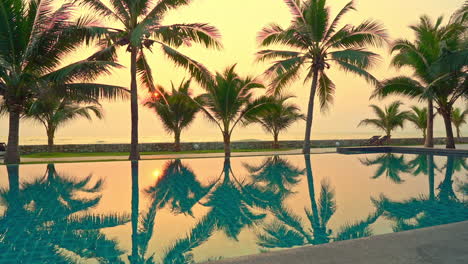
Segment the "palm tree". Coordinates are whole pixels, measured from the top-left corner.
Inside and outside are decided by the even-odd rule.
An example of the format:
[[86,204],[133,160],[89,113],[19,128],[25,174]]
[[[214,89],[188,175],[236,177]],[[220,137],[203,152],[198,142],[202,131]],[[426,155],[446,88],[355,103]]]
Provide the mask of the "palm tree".
[[[197,104],[190,99],[191,94],[190,85],[190,80],[180,84],[177,90],[172,83],[172,93],[167,92],[162,86],[157,93],[152,93],[143,105],[154,110],[161,120],[166,131],[173,134],[175,139],[174,148],[175,151],[181,151],[180,138],[182,130],[189,127],[194,120],[196,115],[200,109]],[[200,103],[199,97],[197,97],[192,99]]]
[[140,159],[138,147],[138,101],[137,76],[139,76],[141,84],[151,92],[155,92],[157,88],[154,84],[152,73],[144,51],[147,50],[151,51],[154,45],[160,46],[164,54],[177,65],[188,69],[194,79],[204,85],[212,78],[209,72],[203,65],[179,52],[175,48],[183,46],[189,46],[193,43],[199,43],[207,47],[221,48],[219,40],[220,36],[217,29],[207,24],[199,23],[165,25],[161,22],[168,11],[190,4],[191,0],[160,0],[155,4],[150,0],[132,0],[110,1],[109,5],[102,0],[81,0],[80,2],[89,7],[98,14],[111,19],[120,24],[120,29],[113,28],[108,37],[108,41],[103,43],[103,49],[95,54],[96,57],[115,57],[117,47],[124,46],[130,54],[130,64],[131,82],[130,86],[131,96],[131,147],[129,159],[136,160]]
[[[438,69],[434,70],[434,64],[440,60],[446,50],[450,50],[454,51],[459,49],[462,42],[461,37],[464,27],[459,23],[455,21],[445,26],[442,26],[443,18],[439,17],[435,23],[427,16],[422,16],[418,25],[409,27],[416,33],[416,39],[413,43],[407,40],[402,39],[395,41],[392,47],[392,53],[396,53],[392,60],[392,65],[398,68],[405,67],[410,67],[413,71],[413,77],[401,76],[396,77],[382,81],[375,91],[373,96],[386,97],[390,95],[402,95],[412,98],[417,98],[428,102],[428,116],[427,135],[425,145],[427,147],[433,147],[433,104],[436,103],[440,114],[444,118],[447,134],[447,148],[455,148],[450,120],[451,107],[455,101],[463,95],[463,87],[447,82],[446,73]],[[458,62],[459,66],[464,64]],[[453,65],[452,61],[448,65]]]
[[375,105],[370,105],[374,112],[377,116],[377,118],[371,119],[365,119],[360,122],[358,126],[365,125],[370,125],[374,126],[379,129],[383,130],[390,139],[392,131],[393,131],[399,127],[403,128],[405,122],[408,118],[409,114],[409,111],[400,111],[400,107],[403,103],[399,101],[395,101],[388,106],[383,109]]
[[457,138],[460,139],[461,137],[460,128],[462,125],[467,123],[466,118],[467,113],[468,115],[468,109],[466,109],[462,112],[463,111],[459,108],[454,108],[452,111],[452,122],[456,129],[457,134]]
[[235,71],[235,65],[229,67],[222,73],[217,73],[214,82],[210,84],[206,87],[206,93],[200,96],[201,104],[197,103],[207,118],[218,126],[223,136],[225,157],[230,157],[231,152],[230,147],[232,133],[239,123],[249,120],[268,109],[268,99],[264,97],[257,99],[253,99],[253,90],[257,88],[263,88],[263,85],[250,77],[242,78]]
[[262,50],[257,53],[259,61],[278,59],[266,70],[265,74],[272,78],[271,89],[277,92],[299,78],[303,69],[307,69],[305,81],[312,79],[307,115],[303,153],[310,153],[310,139],[314,108],[314,96],[318,93],[322,110],[326,109],[332,101],[335,89],[335,85],[325,72],[333,63],[343,71],[352,73],[362,77],[370,83],[377,84],[377,80],[367,71],[375,65],[379,57],[378,55],[365,49],[366,46],[381,47],[386,41],[387,35],[382,25],[372,20],[368,20],[356,26],[348,25],[338,28],[341,18],[351,10],[355,10],[353,1],[349,2],[338,14],[334,19],[330,20],[330,11],[326,4],[326,0],[309,0],[305,1],[293,0],[284,0],[293,15],[292,25],[285,29],[276,24],[272,24],[262,29],[258,36],[259,43],[262,47],[279,44],[289,47],[293,50]]
[[78,118],[85,118],[91,121],[93,113],[97,118],[101,119],[103,116],[102,108],[98,101],[92,98],[87,98],[83,100],[71,100],[68,98],[60,98],[52,94],[47,94],[40,97],[29,106],[25,115],[27,118],[31,118],[40,122],[45,127],[48,140],[48,148],[49,152],[53,151],[54,140],[57,129],[65,124]]
[[299,108],[297,105],[290,103],[285,102],[294,96],[271,96],[269,99],[271,102],[269,106],[269,110],[257,116],[254,116],[252,122],[259,123],[265,131],[273,135],[273,148],[278,149],[279,147],[278,137],[280,132],[287,129],[294,123],[299,120],[304,119],[304,116],[300,112]]
[[1,14],[0,19],[0,37],[1,41],[0,50],[0,95],[3,99],[9,116],[9,130],[8,143],[5,160],[6,164],[19,163],[20,159],[18,150],[19,140],[20,117],[25,111],[25,107],[29,101],[38,97],[42,86],[51,86],[55,92],[67,95],[79,92],[94,96],[96,98],[113,98],[126,96],[125,90],[117,86],[89,83],[101,74],[108,73],[112,67],[118,66],[118,64],[104,60],[93,58],[82,60],[63,66],[62,62],[65,57],[79,47],[83,40],[90,41],[104,32],[93,26],[94,21],[88,18],[80,18],[74,22],[71,18],[73,7],[69,2],[65,2],[56,9],[52,5],[51,1],[35,0],[30,1],[14,0],[0,1]]
[[424,142],[426,138],[427,124],[428,111],[427,107],[420,108],[416,106],[412,106],[411,109],[413,110],[412,112],[408,114],[408,118],[407,120],[411,122],[418,129],[422,131]]

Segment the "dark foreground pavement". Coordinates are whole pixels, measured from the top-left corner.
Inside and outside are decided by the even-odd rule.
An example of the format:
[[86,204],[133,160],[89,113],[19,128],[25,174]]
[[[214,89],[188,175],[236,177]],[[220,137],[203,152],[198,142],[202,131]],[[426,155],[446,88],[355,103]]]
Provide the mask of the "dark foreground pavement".
[[208,262],[212,264],[303,264],[309,263],[314,264],[413,264],[468,264],[468,221],[458,223],[421,229],[397,233],[382,235],[361,239],[339,242],[316,246],[308,246],[297,248],[231,259],[215,262]]

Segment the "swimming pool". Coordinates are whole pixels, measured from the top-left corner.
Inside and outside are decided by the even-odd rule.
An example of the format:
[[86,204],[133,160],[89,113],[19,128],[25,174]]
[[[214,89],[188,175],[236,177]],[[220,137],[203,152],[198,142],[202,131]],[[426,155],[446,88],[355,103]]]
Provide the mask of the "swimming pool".
[[372,154],[344,155],[333,153],[305,156],[301,155],[223,158],[91,163],[41,164],[0,167],[0,263],[196,263],[264,252],[305,245],[326,243],[461,221],[468,220],[468,179],[466,157],[399,154]]

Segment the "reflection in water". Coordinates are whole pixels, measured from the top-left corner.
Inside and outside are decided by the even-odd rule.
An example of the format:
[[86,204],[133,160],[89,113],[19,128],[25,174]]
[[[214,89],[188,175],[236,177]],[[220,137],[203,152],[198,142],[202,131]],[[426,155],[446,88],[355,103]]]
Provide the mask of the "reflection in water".
[[274,195],[265,188],[238,180],[234,174],[231,167],[231,163],[229,158],[225,158],[221,180],[214,186],[212,191],[207,196],[207,201],[203,205],[210,208],[207,217],[214,220],[218,229],[222,230],[229,238],[236,239],[243,228],[252,226],[259,223],[266,215],[264,212],[255,212],[259,209],[268,207],[268,206]]
[[[132,162],[132,253],[128,258],[131,264],[140,264],[163,263],[171,264],[194,263],[193,256],[190,251],[199,246],[211,236],[215,227],[214,219],[206,216],[200,220],[186,237],[178,239],[174,244],[169,247],[162,256],[158,256],[153,252],[148,252],[148,245],[153,236],[157,211],[168,205],[174,214],[185,213],[191,214],[192,207],[211,189],[212,185],[208,187],[203,187],[196,179],[195,175],[191,169],[183,164],[179,159],[172,161],[168,161],[160,177],[154,185],[146,189],[144,193],[150,197],[150,204],[147,210],[139,212],[139,203],[139,164],[136,160]],[[161,258],[160,262],[155,259]]]
[[[421,155],[417,159],[424,163],[426,159],[428,163],[427,167],[422,165],[426,170],[424,174],[429,175],[429,181],[430,191],[429,196],[422,195],[405,200],[400,202],[394,201],[383,195],[378,199],[374,200],[375,205],[384,212],[384,217],[395,222],[393,228],[394,232],[456,222],[460,221],[464,221],[468,219],[468,205],[467,201],[460,200],[456,195],[453,188],[453,176],[455,171],[467,170],[466,159],[462,157],[448,156],[446,164],[443,168],[445,171],[445,176],[437,189],[438,195],[434,195],[433,182],[434,170],[436,167],[433,160],[433,156],[427,155]],[[417,168],[414,172],[415,176],[419,173]]]
[[[54,165],[48,164],[45,174],[34,180],[19,178],[19,166],[8,166],[8,187],[0,190],[0,257],[0,263],[78,263],[189,264],[230,255],[231,245],[242,244],[253,253],[269,249],[320,244],[383,233],[379,225],[390,223],[395,231],[468,220],[468,202],[465,197],[466,182],[459,179],[467,169],[466,158],[451,156],[444,158],[427,155],[406,155],[384,154],[364,159],[354,156],[347,156],[348,160],[366,165],[360,172],[371,171],[373,177],[352,174],[347,166],[338,171],[344,175],[316,175],[324,165],[316,162],[312,165],[311,156],[265,157],[255,161],[239,162],[226,158],[220,167],[220,173],[207,178],[206,170],[197,171],[197,161],[170,160],[165,162],[160,170],[152,167],[149,175],[138,175],[143,162],[131,162],[131,175],[118,175],[132,180],[128,188],[131,214],[93,214],[93,209],[100,203],[104,188],[103,181],[95,177],[71,177],[56,171]],[[165,226],[169,212],[172,217],[194,219],[187,234],[180,234],[175,226]],[[108,238],[102,228],[124,225],[128,231],[117,235],[115,239]],[[416,181],[428,186],[411,195],[396,196]],[[364,202],[351,195],[349,191],[360,187],[368,204],[365,210],[358,210]],[[170,238],[155,236],[165,232],[175,234]],[[376,186],[384,186],[377,194],[371,189]],[[385,174],[390,181],[375,180]],[[292,161],[303,162],[304,166],[294,166]],[[146,176],[153,180],[150,184],[145,183]],[[155,178],[152,173],[156,170],[161,173]],[[357,186],[359,180],[367,186]],[[305,200],[307,208],[301,209]],[[350,175],[357,182],[349,181]],[[344,199],[353,203],[343,203]],[[215,246],[216,250],[206,248]],[[125,247],[126,241],[132,241]],[[110,192],[117,196],[122,194]]]
[[305,211],[309,227],[305,226],[303,221],[300,216],[296,215],[282,204],[271,209],[276,218],[270,223],[264,225],[263,232],[258,235],[258,245],[267,248],[286,248],[310,244],[315,245],[341,240],[370,236],[372,233],[369,226],[376,221],[380,214],[379,212],[374,213],[365,219],[354,224],[344,226],[334,235],[332,230],[328,228],[328,222],[336,211],[337,207],[335,199],[335,192],[329,181],[322,181],[320,189],[320,195],[317,203],[315,192],[314,183],[310,156],[305,156],[305,160],[307,179],[311,204],[310,209],[306,208]]
[[404,181],[400,178],[400,174],[409,172],[411,169],[407,162],[405,160],[403,155],[398,155],[390,153],[386,153],[380,155],[373,159],[361,159],[361,164],[368,166],[372,166],[377,165],[377,168],[373,178],[376,179],[385,174],[385,176],[391,180],[396,183],[400,183]]
[[159,208],[164,208],[167,203],[174,213],[185,213],[192,215],[192,211],[191,210],[194,205],[209,192],[213,185],[203,186],[197,179],[192,169],[182,163],[180,159],[177,159],[172,161],[168,161],[154,185],[146,189],[145,193],[149,195],[157,204]]
[[293,193],[292,189],[300,182],[300,178],[304,171],[296,167],[291,164],[287,160],[282,158],[278,155],[266,158],[261,164],[257,166],[244,163],[244,166],[251,175],[253,182],[259,183],[265,185],[267,190],[278,195],[287,195]]
[[[92,184],[90,176],[80,179],[64,175],[56,171],[54,164],[48,164],[45,175],[31,182],[26,182],[19,186],[19,171],[18,166],[8,166],[9,189],[0,191],[1,206],[7,207],[4,213],[0,218],[0,263],[75,263],[85,259],[95,259],[102,263],[121,263],[120,256],[123,252],[118,248],[117,241],[108,239],[99,229],[125,224],[129,220],[127,216],[115,214],[91,214],[85,211],[96,206],[101,198],[100,193],[103,181],[99,180]],[[86,195],[90,198],[82,198]]]

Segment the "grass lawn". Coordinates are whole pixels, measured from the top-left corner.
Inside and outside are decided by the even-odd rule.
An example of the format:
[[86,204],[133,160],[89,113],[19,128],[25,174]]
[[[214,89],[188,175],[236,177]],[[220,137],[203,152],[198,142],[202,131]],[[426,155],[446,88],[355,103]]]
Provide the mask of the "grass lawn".
[[[127,152],[100,152],[78,153],[70,153],[54,152],[52,153],[38,153],[23,155],[20,157],[29,158],[55,158],[78,157],[100,157],[123,156],[127,156],[130,154]],[[140,155],[156,155],[179,154],[189,154],[212,153],[223,153],[225,150],[199,150],[197,151],[186,151],[176,152],[172,151],[154,152],[140,152]],[[231,152],[258,152],[279,151],[292,150],[290,149],[232,149]]]

